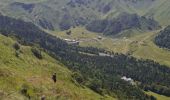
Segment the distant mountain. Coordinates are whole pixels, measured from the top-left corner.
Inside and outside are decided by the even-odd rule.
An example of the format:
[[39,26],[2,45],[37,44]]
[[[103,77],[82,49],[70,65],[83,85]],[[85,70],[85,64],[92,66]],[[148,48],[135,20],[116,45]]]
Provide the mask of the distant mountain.
[[31,0],[1,0],[0,3],[2,6],[0,7],[0,11],[4,14],[13,17],[25,20],[26,21],[32,22],[37,25],[40,26],[45,29],[54,30],[66,30],[70,28],[70,27],[79,26],[83,26],[90,22],[95,20],[108,19],[112,19],[116,17],[122,13],[125,12],[133,14],[135,13],[141,16],[145,16],[145,15],[150,18],[152,17],[157,20],[164,25],[169,23],[166,21],[169,17],[167,15],[169,11],[168,7],[168,0],[35,0],[37,1]]
[[114,35],[119,33],[125,30],[132,29],[148,30],[152,30],[157,29],[160,27],[158,23],[159,22],[157,22],[153,19],[147,18],[143,16],[141,17],[136,14],[121,13],[118,17],[111,20],[106,19],[102,20],[96,20],[91,22],[86,26],[87,30],[95,32],[102,33],[106,35]]

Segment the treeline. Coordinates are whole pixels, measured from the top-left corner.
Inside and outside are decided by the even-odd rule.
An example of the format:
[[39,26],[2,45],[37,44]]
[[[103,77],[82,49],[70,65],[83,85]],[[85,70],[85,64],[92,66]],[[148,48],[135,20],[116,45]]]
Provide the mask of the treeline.
[[149,86],[147,85],[141,85],[142,88],[146,91],[152,91],[156,93],[161,95],[165,95],[169,97],[170,97],[170,89],[165,87],[158,84],[153,84]]
[[163,48],[167,48],[170,49],[170,26],[167,26],[164,30],[160,31],[159,35],[157,37],[156,35],[155,42],[158,46],[159,46]]
[[[50,35],[41,30],[32,23],[25,22],[0,15],[0,32],[1,33],[7,36],[14,36],[18,38],[19,42],[28,45],[32,45],[37,44],[47,52],[60,61],[68,66],[69,69],[73,71],[78,74],[73,75],[79,84],[82,84],[103,95],[107,94],[118,97],[119,99],[123,99],[146,100],[151,100],[156,99],[145,94],[140,87],[148,86],[150,88],[153,83],[156,87],[156,90],[158,86],[162,86],[166,89],[170,89],[170,70],[167,66],[163,66],[159,64],[149,60],[140,60],[121,54],[116,54],[99,49],[90,47],[88,48],[80,47],[69,45],[67,43],[60,39]],[[133,85],[121,79],[122,75],[123,76],[129,77],[136,81],[136,85]],[[99,53],[104,53],[111,54],[113,57],[105,56],[100,56]],[[38,52],[34,50],[36,56]],[[167,95],[162,92],[161,94]]]
[[141,17],[136,14],[121,13],[118,17],[112,20],[107,19],[99,20],[95,20],[91,22],[88,25],[87,23],[86,29],[90,31],[101,33],[104,33],[106,35],[114,35],[119,33],[125,30],[130,29],[136,29],[147,30],[151,30],[158,29],[160,27],[158,23],[159,22],[157,22],[153,19],[144,17],[144,16]]

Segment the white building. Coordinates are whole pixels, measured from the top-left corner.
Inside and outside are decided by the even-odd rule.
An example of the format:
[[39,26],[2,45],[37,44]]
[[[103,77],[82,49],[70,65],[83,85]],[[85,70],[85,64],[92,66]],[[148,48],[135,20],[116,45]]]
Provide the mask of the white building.
[[133,85],[135,85],[135,83],[133,79],[132,78],[128,78],[125,76],[124,75],[121,79],[128,82]]

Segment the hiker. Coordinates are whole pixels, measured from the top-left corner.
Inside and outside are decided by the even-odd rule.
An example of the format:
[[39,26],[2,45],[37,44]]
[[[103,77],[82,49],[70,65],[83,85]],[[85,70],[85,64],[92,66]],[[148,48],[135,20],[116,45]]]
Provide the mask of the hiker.
[[44,94],[41,98],[41,100],[45,100],[46,98]]
[[53,80],[55,84],[57,80],[56,74],[55,72],[52,76],[52,80]]

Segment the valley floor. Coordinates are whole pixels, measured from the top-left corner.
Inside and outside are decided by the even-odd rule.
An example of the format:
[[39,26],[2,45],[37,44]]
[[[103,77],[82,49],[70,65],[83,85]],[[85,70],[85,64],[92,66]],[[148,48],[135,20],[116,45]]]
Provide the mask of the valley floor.
[[[72,32],[71,35],[67,35],[66,32],[67,31],[57,32],[48,32],[59,37],[63,39],[67,39],[76,40],[80,41],[80,46],[85,46],[85,47],[89,46],[106,49],[107,50],[119,53],[128,54],[138,58],[146,59],[150,59],[160,63],[160,64],[170,66],[170,52],[169,50],[160,48],[154,44],[154,37],[158,34],[160,30],[149,32],[143,32],[135,31],[131,31],[130,35],[127,35],[126,36],[126,32],[122,35],[117,38],[113,38],[108,36],[103,36],[103,35],[99,33],[95,33],[87,31],[85,28],[80,27],[76,28],[72,28],[71,31]],[[128,34],[129,34],[129,32],[127,33]]]

